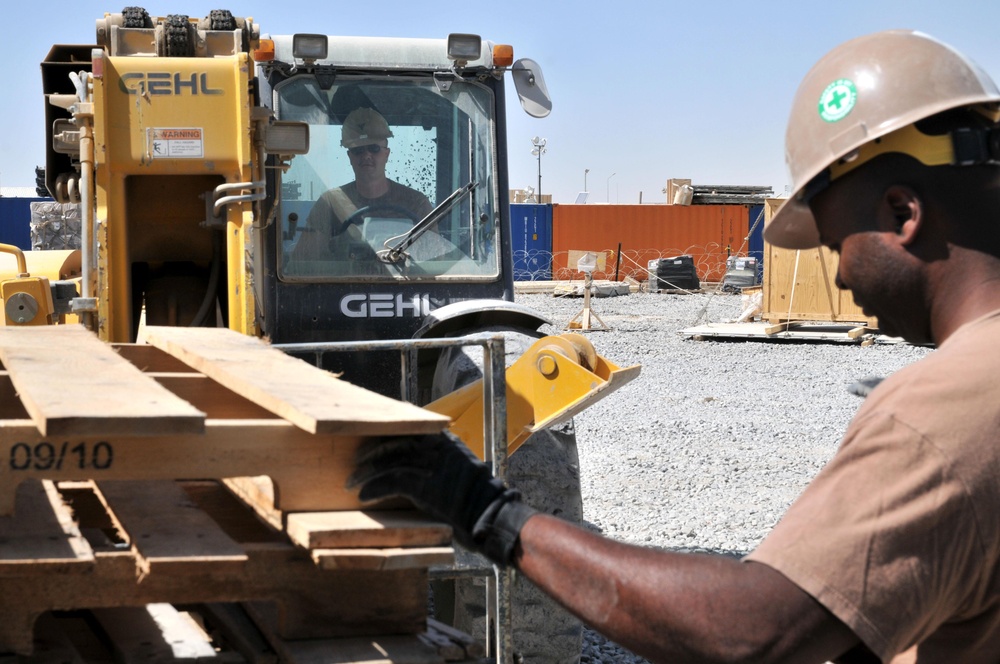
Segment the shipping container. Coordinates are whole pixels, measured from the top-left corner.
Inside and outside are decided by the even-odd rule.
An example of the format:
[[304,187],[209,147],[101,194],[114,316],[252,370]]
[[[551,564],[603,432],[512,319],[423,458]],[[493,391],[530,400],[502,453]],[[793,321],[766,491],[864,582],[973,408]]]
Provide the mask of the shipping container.
[[52,200],[38,197],[0,197],[0,243],[13,245],[25,251],[31,250],[30,227],[31,210],[29,205],[33,202]]
[[533,204],[511,204],[510,209],[513,268],[513,277],[515,281],[547,281],[552,279],[552,221],[553,211],[551,205]]
[[685,255],[692,257],[701,282],[718,282],[724,275],[727,257],[741,249],[748,234],[748,208],[744,205],[596,205],[554,205],[552,209],[552,271],[554,279],[581,279],[582,275],[570,259],[571,252],[589,251],[597,253],[605,267],[594,273],[594,278],[620,280],[630,277],[642,282],[648,279],[647,267],[651,261]]
[[757,283],[761,283],[763,278],[763,267],[765,254],[763,234],[766,213],[764,204],[748,206],[748,218],[749,230],[746,250],[737,255],[756,259],[757,271]]

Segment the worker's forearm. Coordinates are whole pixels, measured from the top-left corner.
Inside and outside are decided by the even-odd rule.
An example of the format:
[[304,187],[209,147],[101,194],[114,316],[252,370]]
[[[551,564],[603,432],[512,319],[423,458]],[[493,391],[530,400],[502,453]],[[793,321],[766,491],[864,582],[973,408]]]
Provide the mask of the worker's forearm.
[[672,553],[628,545],[603,538],[545,514],[530,518],[521,532],[516,564],[521,573],[575,613],[588,625],[653,661],[713,662],[718,661],[824,661],[845,651],[855,636],[804,593],[770,568],[721,556]]

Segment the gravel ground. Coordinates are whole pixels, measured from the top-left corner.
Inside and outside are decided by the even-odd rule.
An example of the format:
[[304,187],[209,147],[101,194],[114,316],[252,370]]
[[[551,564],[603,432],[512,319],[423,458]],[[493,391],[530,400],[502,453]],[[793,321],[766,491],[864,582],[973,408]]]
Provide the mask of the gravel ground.
[[[879,342],[865,348],[857,344],[756,341],[694,341],[679,332],[692,325],[736,319],[744,304],[740,295],[708,294],[679,295],[636,293],[628,296],[592,299],[592,308],[612,330],[587,333],[599,353],[620,366],[642,364],[641,376],[576,418],[586,525],[620,541],[673,550],[704,550],[733,555],[744,555],[757,545],[819,469],[834,454],[843,431],[862,401],[847,388],[859,378],[887,375],[932,351],[907,344]],[[543,331],[555,334],[582,308],[583,299],[519,294],[516,300],[548,315],[555,324]],[[583,663],[635,664],[647,661],[586,629]]]

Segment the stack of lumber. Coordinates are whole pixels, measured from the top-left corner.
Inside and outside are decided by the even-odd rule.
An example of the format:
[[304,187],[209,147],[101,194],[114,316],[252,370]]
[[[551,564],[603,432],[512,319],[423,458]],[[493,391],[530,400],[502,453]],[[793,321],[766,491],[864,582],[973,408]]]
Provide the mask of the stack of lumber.
[[448,422],[443,416],[362,390],[254,339],[220,329],[148,328],[148,344],[107,345],[81,327],[0,328],[0,464],[7,480],[0,484],[0,649],[20,660],[69,662],[200,659],[234,662],[415,662],[474,661],[483,650],[469,638],[428,619],[428,567],[451,562],[450,530],[398,505],[363,511],[354,492],[344,488],[358,444],[369,435],[439,432]]

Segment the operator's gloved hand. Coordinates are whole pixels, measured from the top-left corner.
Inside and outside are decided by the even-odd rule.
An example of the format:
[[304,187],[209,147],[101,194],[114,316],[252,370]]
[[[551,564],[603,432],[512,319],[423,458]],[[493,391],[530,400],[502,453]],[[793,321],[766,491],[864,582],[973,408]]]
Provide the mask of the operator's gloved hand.
[[510,564],[518,536],[524,524],[536,511],[522,502],[519,491],[508,488],[454,435],[445,432],[433,435],[378,439],[364,443],[359,450],[357,468],[348,480],[348,488],[360,487],[359,498],[365,502],[384,498],[401,496],[409,499],[420,509],[452,526],[455,539],[468,549],[480,552],[496,564],[504,566]]

